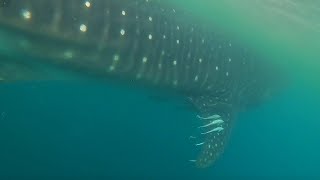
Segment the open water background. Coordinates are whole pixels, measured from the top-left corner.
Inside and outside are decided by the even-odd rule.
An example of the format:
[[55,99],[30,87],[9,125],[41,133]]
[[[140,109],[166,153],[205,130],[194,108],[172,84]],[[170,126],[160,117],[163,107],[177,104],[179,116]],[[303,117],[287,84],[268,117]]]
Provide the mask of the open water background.
[[[164,179],[172,178],[195,179],[236,179],[243,178],[276,179],[297,179],[308,178],[319,179],[320,156],[319,131],[320,127],[319,110],[320,105],[319,86],[319,21],[319,3],[315,1],[307,1],[281,0],[277,1],[267,0],[265,4],[260,1],[244,2],[230,5],[230,2],[206,1],[202,4],[195,2],[199,7],[195,12],[206,19],[216,22],[225,29],[254,47],[291,72],[294,83],[263,104],[240,114],[237,118],[230,141],[224,154],[213,167],[203,170],[194,168],[187,159],[193,159],[196,151],[188,137],[198,125],[195,112],[181,98],[162,95],[139,89],[132,89],[89,79],[69,82],[61,81],[11,83],[0,85],[0,179],[60,179],[64,178],[91,179],[119,179],[123,178]],[[190,3],[189,9],[194,4]]]

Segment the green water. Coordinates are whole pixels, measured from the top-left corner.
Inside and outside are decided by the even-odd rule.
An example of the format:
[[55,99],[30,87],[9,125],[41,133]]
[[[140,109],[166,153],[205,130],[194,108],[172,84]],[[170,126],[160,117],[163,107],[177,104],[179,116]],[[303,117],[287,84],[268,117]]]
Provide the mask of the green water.
[[214,0],[188,1],[181,0],[176,2],[181,6],[198,16],[198,18],[204,20],[208,23],[221,29],[233,38],[241,39],[239,40],[262,54],[265,58],[278,64],[293,77],[308,83],[308,85],[319,90],[320,86],[318,82],[320,67],[320,1],[310,0],[301,1],[295,0],[244,0],[240,1],[234,0],[226,0],[222,1]]
[[320,88],[318,81],[319,63],[319,5],[318,1],[268,0],[263,1],[247,0],[227,0],[221,1],[207,0],[187,1],[180,0],[179,6],[190,11],[203,21],[214,26],[258,51],[271,61],[277,63],[295,79],[296,84],[271,100],[242,114],[237,118],[229,144],[224,154],[214,166],[208,169],[199,170],[187,163],[196,150],[188,138],[198,124],[194,111],[178,100],[161,101],[152,99],[152,95],[143,91],[115,86],[90,79],[89,82],[56,82],[40,83],[34,82],[0,85],[0,179],[133,179],[137,177],[142,179],[275,179],[281,177],[285,179],[319,179],[320,149],[319,142],[319,123],[318,108],[320,104],[320,97],[316,96]]

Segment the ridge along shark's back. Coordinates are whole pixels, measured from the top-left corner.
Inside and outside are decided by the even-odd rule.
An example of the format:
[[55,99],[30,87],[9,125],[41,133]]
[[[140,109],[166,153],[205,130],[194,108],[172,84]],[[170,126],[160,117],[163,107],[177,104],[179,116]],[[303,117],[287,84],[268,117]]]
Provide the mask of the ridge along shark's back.
[[[202,147],[201,151],[197,159],[192,161],[199,167],[206,167],[212,164],[223,151],[230,132],[235,113],[244,107],[265,94],[269,87],[269,71],[264,67],[264,63],[249,55],[246,49],[216,33],[212,28],[190,19],[186,19],[187,14],[158,0],[94,0],[89,1],[67,0],[23,0],[11,0],[0,9],[0,30],[5,48],[1,48],[3,54],[14,53],[23,56],[38,58],[37,63],[55,66],[64,69],[72,69],[84,73],[90,73],[109,78],[123,81],[140,83],[147,86],[162,87],[183,93],[195,106],[203,125],[199,127],[200,131],[198,139],[202,141],[195,144]],[[0,60],[0,78],[5,81],[14,80],[36,74],[30,66],[33,62],[27,62],[21,60]]]

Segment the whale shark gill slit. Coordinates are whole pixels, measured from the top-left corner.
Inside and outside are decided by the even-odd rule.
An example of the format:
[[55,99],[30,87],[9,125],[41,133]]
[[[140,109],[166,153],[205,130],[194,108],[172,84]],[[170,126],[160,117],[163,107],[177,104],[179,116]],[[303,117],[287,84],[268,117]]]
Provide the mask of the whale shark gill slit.
[[[0,82],[34,78],[42,76],[45,70],[38,71],[33,64],[49,66],[64,70],[74,70],[83,74],[93,74],[103,77],[133,83],[140,83],[146,86],[164,88],[183,94],[194,106],[198,113],[198,117],[202,123],[198,136],[204,140],[196,145],[202,148],[195,162],[196,166],[201,168],[210,166],[223,151],[229,137],[234,118],[238,110],[253,102],[260,102],[260,98],[275,80],[267,76],[275,74],[261,61],[245,47],[216,30],[210,25],[206,25],[175,5],[159,0],[90,0],[86,1],[72,0],[12,0],[0,9],[0,33],[1,39],[0,52],[8,57],[0,59]],[[8,56],[16,56],[17,61],[12,61]]]

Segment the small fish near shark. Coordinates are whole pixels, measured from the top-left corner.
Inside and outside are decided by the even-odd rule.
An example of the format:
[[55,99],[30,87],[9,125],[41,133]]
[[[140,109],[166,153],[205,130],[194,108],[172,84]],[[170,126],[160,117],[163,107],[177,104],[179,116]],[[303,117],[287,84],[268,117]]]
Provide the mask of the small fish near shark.
[[199,154],[194,160],[189,160],[197,167],[204,168],[212,165],[223,152],[228,140],[236,114],[247,107],[261,102],[269,93],[273,85],[277,83],[276,74],[269,62],[260,59],[238,43],[217,32],[213,27],[200,22],[190,14],[168,2],[157,0],[89,0],[85,1],[75,0],[7,0],[1,2],[0,15],[0,52],[2,57],[8,57],[0,59],[0,78],[2,82],[37,79],[46,76],[47,72],[34,64],[52,66],[58,68],[101,77],[108,79],[142,85],[148,87],[161,88],[182,94],[193,106],[198,115],[196,119],[203,124],[196,129],[200,130],[196,138],[201,141],[194,145],[201,148]]

